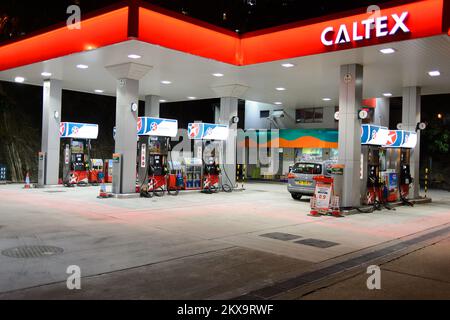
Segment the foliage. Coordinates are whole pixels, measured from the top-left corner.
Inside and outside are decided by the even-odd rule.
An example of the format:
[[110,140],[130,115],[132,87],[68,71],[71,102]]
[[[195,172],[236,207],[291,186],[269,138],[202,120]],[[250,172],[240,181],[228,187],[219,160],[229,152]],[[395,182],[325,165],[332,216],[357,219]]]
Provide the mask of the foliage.
[[429,154],[438,155],[444,155],[449,153],[450,147],[450,131],[449,127],[444,125],[441,121],[434,121],[429,123],[427,128],[421,133],[421,137],[423,140],[423,144],[427,150]]

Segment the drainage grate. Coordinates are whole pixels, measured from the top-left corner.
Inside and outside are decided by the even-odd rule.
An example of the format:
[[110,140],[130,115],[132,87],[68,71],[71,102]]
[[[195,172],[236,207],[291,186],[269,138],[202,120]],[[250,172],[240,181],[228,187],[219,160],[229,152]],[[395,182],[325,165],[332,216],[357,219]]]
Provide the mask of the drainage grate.
[[262,237],[264,237],[278,240],[285,241],[289,241],[301,238],[301,236],[285,233],[277,232],[273,232],[275,233],[270,233],[259,235]]
[[62,248],[50,246],[21,246],[19,247],[11,248],[3,250],[1,254],[8,257],[17,258],[32,258],[47,257],[57,255],[63,253],[64,250]]
[[319,248],[327,248],[339,245],[339,243],[337,243],[329,241],[317,239],[305,239],[303,240],[295,241],[295,243],[311,246]]

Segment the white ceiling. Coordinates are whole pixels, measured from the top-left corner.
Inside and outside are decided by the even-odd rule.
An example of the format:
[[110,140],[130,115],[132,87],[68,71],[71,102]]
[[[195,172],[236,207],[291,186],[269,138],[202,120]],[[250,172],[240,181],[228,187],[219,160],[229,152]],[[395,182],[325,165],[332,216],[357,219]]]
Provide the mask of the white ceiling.
[[[421,86],[423,94],[450,93],[450,36],[443,35],[434,37],[412,40],[297,58],[288,60],[296,66],[288,69],[281,67],[281,61],[238,67],[134,40],[14,69],[0,72],[0,80],[13,81],[16,76],[23,76],[28,84],[42,85],[42,71],[53,73],[52,78],[62,79],[64,89],[93,93],[95,89],[105,90],[105,95],[115,95],[115,80],[104,67],[130,61],[152,66],[151,71],[140,81],[140,92],[141,98],[148,94],[156,94],[169,101],[181,101],[192,95],[200,99],[217,97],[211,86],[241,84],[250,87],[242,98],[269,103],[279,101],[288,107],[319,105],[338,105],[339,68],[341,64],[359,63],[364,65],[364,98],[381,97],[383,93],[389,92],[396,96],[400,96],[404,86]],[[380,53],[379,48],[391,47],[397,50],[394,54],[384,55]],[[438,69],[441,73],[440,77],[429,77],[428,71]],[[142,59],[134,60],[128,58],[129,53],[141,55]],[[87,64],[90,69],[83,70],[76,68],[78,64]],[[211,73],[221,73],[225,76],[217,79]],[[287,91],[277,92],[275,87],[285,87]],[[161,84],[162,79],[172,81],[170,85]],[[332,98],[329,102],[321,101],[323,97]]]

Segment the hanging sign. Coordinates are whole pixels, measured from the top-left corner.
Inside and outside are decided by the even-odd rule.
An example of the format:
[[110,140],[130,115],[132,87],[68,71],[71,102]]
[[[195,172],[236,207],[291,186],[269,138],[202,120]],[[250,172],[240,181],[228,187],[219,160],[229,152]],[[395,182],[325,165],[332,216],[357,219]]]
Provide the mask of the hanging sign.
[[172,137],[176,137],[178,132],[178,121],[171,119],[166,119],[150,117],[139,117],[137,123],[137,127],[138,135],[155,136]]
[[215,124],[203,123],[188,123],[188,135],[189,139],[204,140],[227,140],[229,131],[228,125]]
[[96,124],[79,123],[69,122],[61,122],[60,125],[60,131],[59,129],[60,138],[68,138],[89,139],[97,139],[98,135],[98,125]]

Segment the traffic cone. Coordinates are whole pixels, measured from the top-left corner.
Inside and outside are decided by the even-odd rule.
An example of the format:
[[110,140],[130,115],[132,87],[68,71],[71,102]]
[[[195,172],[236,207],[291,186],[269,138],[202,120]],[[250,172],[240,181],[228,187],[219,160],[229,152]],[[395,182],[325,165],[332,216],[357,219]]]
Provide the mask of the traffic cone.
[[30,189],[31,187],[29,173],[27,172],[26,176],[24,189]]
[[108,195],[106,191],[106,187],[103,181],[100,186],[100,189],[98,198],[108,198]]
[[312,198],[311,196],[310,205],[311,208],[310,213],[309,215],[312,216],[319,216],[319,213],[317,209],[316,208],[316,199],[314,195]]
[[339,198],[338,196],[334,196],[333,200],[332,209],[332,216],[337,217],[342,217],[341,211],[340,208],[340,203]]

